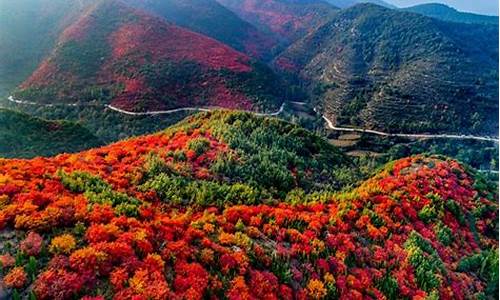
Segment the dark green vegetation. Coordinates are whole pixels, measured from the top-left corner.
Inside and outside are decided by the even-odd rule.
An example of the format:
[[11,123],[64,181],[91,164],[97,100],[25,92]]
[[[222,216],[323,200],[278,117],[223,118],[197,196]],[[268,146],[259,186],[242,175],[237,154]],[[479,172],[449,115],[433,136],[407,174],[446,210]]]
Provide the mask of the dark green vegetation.
[[79,124],[66,121],[49,121],[29,116],[23,113],[5,109],[0,109],[0,157],[9,157],[28,158],[36,156],[50,156],[64,152],[75,152],[101,145],[100,140]]
[[392,137],[384,137],[368,134],[345,134],[334,131],[327,131],[326,134],[332,144],[348,155],[356,157],[357,164],[368,174],[379,166],[391,161],[402,158],[419,154],[436,155],[453,158],[470,167],[480,170],[482,174],[497,182],[498,180],[498,174],[490,172],[498,170],[499,166],[498,158],[499,152],[499,147],[497,143],[487,141],[444,139],[422,139],[418,140],[412,139]]
[[93,0],[78,1],[74,0],[21,0],[17,1],[5,0],[0,0],[0,96],[5,95],[24,80],[34,71],[45,55],[49,54],[56,41],[58,36],[64,28],[82,12],[84,7]]
[[126,0],[125,2],[131,6],[143,9],[163,17],[167,20],[178,25],[211,37],[249,55],[266,60],[270,58],[270,51],[276,44],[275,38],[268,34],[258,30],[251,24],[241,19],[235,14],[214,0],[166,0],[162,1],[152,0]]
[[473,273],[480,278],[485,279],[488,284],[485,293],[491,295],[497,295],[499,288],[498,284],[499,282],[499,255],[498,251],[489,251],[487,250],[469,257],[461,261],[457,269],[461,271]]
[[54,106],[50,107],[32,106],[12,105],[12,108],[21,110],[38,117],[54,120],[63,119],[72,122],[78,122],[82,125],[90,130],[94,135],[107,144],[134,136],[146,134],[161,130],[181,120],[189,114],[185,112],[181,112],[167,115],[149,116],[130,116],[115,112],[100,106],[82,106],[78,107],[66,106]]
[[226,183],[215,181],[201,180],[175,175],[171,175],[167,173],[159,173],[139,187],[143,191],[155,191],[160,198],[167,200],[169,204],[182,205],[214,206],[223,207],[230,204],[256,204],[268,201],[271,202],[271,196],[261,189],[253,187],[243,183]]
[[449,132],[489,134],[496,134],[498,130],[498,28],[491,26],[449,23],[418,15],[389,9],[369,4],[362,4],[341,11],[329,22],[291,46],[275,60],[275,64],[282,69],[291,72],[300,72],[301,77],[311,81],[311,90],[316,102],[336,124],[380,129],[395,132]]
[[489,16],[471,13],[463,12],[457,10],[453,8],[443,4],[437,3],[428,3],[414,6],[402,9],[402,10],[419,14],[438,19],[445,21],[464,23],[477,24],[488,24],[498,26],[499,20],[498,16]]
[[421,153],[436,154],[454,158],[463,163],[477,169],[484,170],[498,170],[498,145],[492,142],[474,141],[440,140],[423,140],[406,143],[394,143],[392,147],[388,150],[389,159],[392,160]]

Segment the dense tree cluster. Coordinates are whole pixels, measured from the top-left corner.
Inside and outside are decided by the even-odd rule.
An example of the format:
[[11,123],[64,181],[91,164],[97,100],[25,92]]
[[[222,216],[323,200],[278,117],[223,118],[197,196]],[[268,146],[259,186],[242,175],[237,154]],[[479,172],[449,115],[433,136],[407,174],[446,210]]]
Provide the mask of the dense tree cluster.
[[[85,152],[28,160],[0,160],[0,229],[8,236],[0,253],[1,275],[12,298],[29,297],[36,299],[263,299],[395,299],[403,297],[417,299],[483,299],[498,294],[498,210],[496,187],[476,177],[455,161],[419,156],[399,160],[389,164],[376,175],[349,191],[333,193],[328,187],[334,181],[332,173],[317,174],[327,167],[342,166],[342,156],[323,147],[323,141],[286,123],[239,113],[218,112],[194,117],[161,133],[136,138]],[[293,179],[290,185],[273,190],[248,174],[233,172],[252,162],[252,155],[270,156],[274,162],[285,163]],[[215,172],[213,166],[218,160],[227,158],[238,167],[230,173]],[[277,136],[270,135],[258,124],[267,124]],[[237,137],[243,132],[254,145],[243,142]],[[323,189],[307,184],[322,179]],[[287,159],[276,161],[273,150]]]

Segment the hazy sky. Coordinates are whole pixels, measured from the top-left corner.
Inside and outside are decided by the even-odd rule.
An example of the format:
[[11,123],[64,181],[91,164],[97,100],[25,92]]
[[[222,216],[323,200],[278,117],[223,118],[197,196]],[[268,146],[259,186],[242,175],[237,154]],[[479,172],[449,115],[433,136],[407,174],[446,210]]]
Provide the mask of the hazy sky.
[[498,15],[499,5],[498,0],[384,0],[387,2],[393,4],[397,6],[404,7],[411,6],[416,4],[437,2],[446,4],[450,6],[454,7],[459,10],[483,14],[494,15]]

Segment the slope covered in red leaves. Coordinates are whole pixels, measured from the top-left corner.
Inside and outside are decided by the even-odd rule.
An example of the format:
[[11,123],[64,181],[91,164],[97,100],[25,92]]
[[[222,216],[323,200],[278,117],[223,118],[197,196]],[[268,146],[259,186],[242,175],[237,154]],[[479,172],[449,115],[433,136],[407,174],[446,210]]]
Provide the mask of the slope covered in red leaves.
[[[54,51],[22,85],[17,97],[39,101],[85,102],[95,100],[112,103],[124,109],[147,110],[174,108],[188,106],[224,106],[229,108],[256,109],[272,108],[279,105],[278,93],[273,85],[279,82],[268,68],[256,65],[249,57],[215,40],[168,23],[159,18],[131,8],[119,1],[103,1],[93,6],[82,17],[63,32]],[[264,86],[260,81],[269,82]]]
[[[349,164],[334,148],[320,138],[284,122],[253,117],[248,114],[217,112],[193,117],[175,127],[155,135],[141,137],[77,154],[30,160],[0,160],[0,226],[3,236],[13,247],[0,247],[3,281],[13,294],[32,293],[39,299],[399,299],[475,299],[498,294],[498,208],[495,191],[455,161],[420,156],[398,160],[350,192],[331,194],[325,186],[320,189],[309,188],[307,179],[315,173],[322,175],[311,182],[327,181],[333,175],[328,170],[339,169]],[[256,165],[255,158],[265,162],[275,151],[290,161],[280,162],[293,178],[284,196],[248,179],[243,167],[248,164],[261,176],[280,167],[269,165],[269,171]],[[282,138],[270,138],[273,132]],[[273,181],[270,173],[264,180]],[[252,143],[260,150],[252,151]]]
[[223,5],[233,11],[243,19],[260,28],[275,34],[286,43],[290,43],[311,32],[317,27],[326,22],[335,13],[336,8],[326,2],[319,0],[309,0],[305,1],[289,0],[217,0]]
[[126,4],[148,11],[164,18],[170,22],[213,38],[237,50],[256,58],[267,60],[271,58],[271,50],[277,43],[277,39],[270,34],[259,30],[254,26],[238,17],[236,14],[219,3],[215,0],[125,0]]

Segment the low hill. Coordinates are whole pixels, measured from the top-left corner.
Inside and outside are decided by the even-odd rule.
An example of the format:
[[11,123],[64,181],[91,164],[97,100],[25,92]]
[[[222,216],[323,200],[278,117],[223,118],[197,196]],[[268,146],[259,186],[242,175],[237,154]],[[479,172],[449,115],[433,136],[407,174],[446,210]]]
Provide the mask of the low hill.
[[100,141],[86,129],[78,124],[66,121],[50,121],[32,117],[26,114],[6,109],[0,109],[0,157],[5,157],[28,158],[36,156],[51,156],[59,153],[68,152],[75,152],[101,145]]
[[140,137],[76,154],[66,154],[47,159],[19,160],[0,160],[0,226],[4,241],[12,246],[0,248],[1,273],[8,297],[17,294],[39,299],[99,299],[108,298],[193,299],[216,298],[239,299],[278,299],[433,298],[458,299],[494,297],[498,292],[498,207],[496,190],[454,161],[428,157],[412,157],[393,162],[372,178],[350,192],[332,194],[327,187],[339,180],[337,171],[350,163],[327,141],[294,125],[273,119],[260,118],[244,113],[214,112],[191,117],[176,126],[154,135]]
[[305,35],[310,32],[319,25],[323,24],[336,12],[337,8],[321,0],[308,0],[304,1],[292,0],[217,0],[222,4],[234,12],[243,19],[247,21],[263,31],[272,33],[281,40],[282,44],[288,44]]
[[126,0],[125,3],[134,7],[146,10],[164,18],[173,23],[213,38],[251,56],[265,60],[270,58],[270,52],[277,42],[273,36],[260,31],[248,22],[242,20],[235,14],[214,0],[169,0],[165,1],[157,0]]
[[150,14],[130,8],[120,1],[103,1],[93,6],[62,33],[54,50],[30,77],[21,86],[15,97],[20,99],[46,103],[60,103],[89,102],[110,103],[119,108],[139,111],[168,109],[181,107],[214,106],[252,110],[265,109],[276,109],[281,103],[279,81],[269,68],[252,60],[248,56],[212,39],[176,26]]
[[445,21],[464,23],[477,24],[485,24],[494,25],[498,26],[499,20],[498,16],[489,16],[471,13],[463,12],[459,11],[452,7],[439,3],[429,3],[427,4],[423,4],[410,7],[404,8],[402,10],[419,14],[438,19]]
[[312,81],[318,104],[323,107],[326,114],[335,124],[348,125],[394,132],[412,133],[421,132],[448,132],[486,134],[497,134],[498,130],[498,31],[498,27],[444,22],[415,14],[397,11],[370,4],[362,4],[340,11],[331,21],[292,45],[274,61],[281,70],[300,73],[301,77]]

